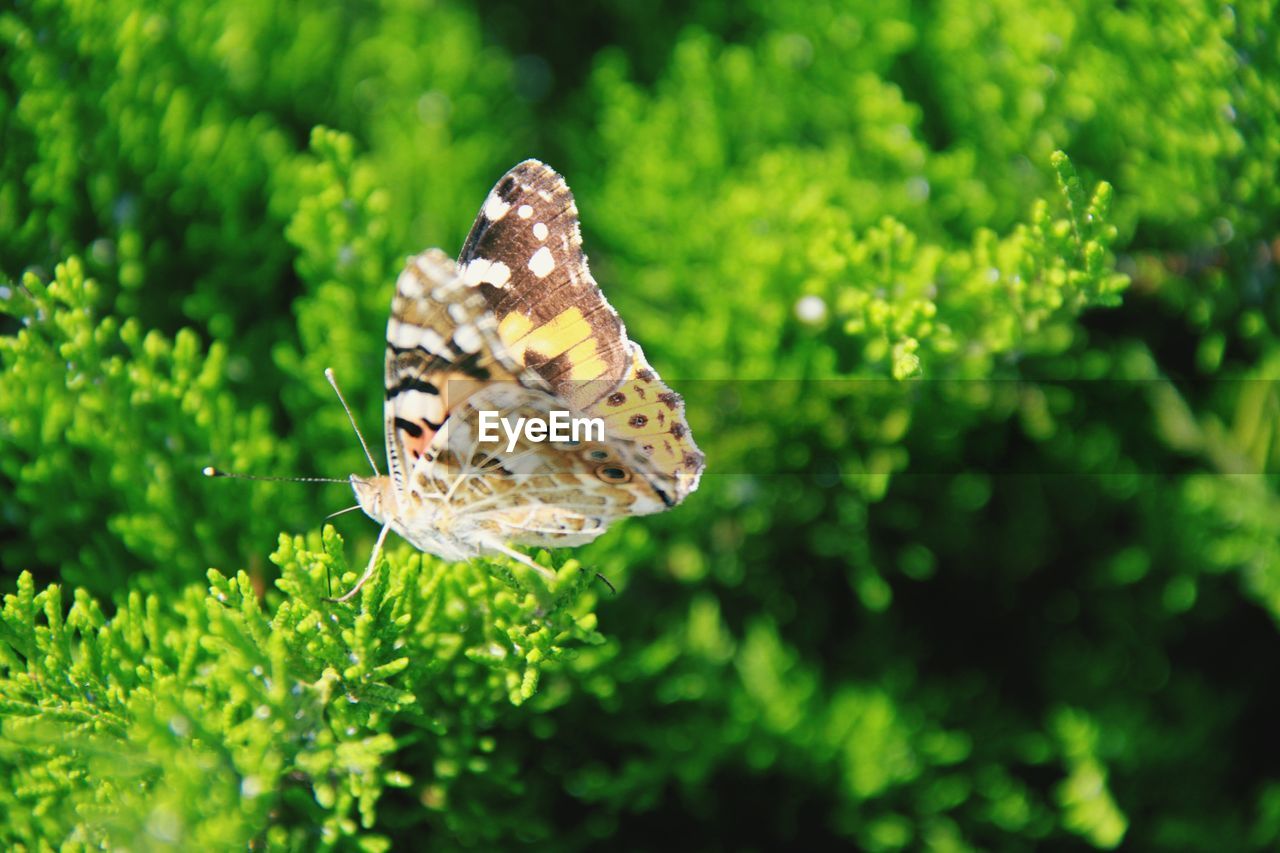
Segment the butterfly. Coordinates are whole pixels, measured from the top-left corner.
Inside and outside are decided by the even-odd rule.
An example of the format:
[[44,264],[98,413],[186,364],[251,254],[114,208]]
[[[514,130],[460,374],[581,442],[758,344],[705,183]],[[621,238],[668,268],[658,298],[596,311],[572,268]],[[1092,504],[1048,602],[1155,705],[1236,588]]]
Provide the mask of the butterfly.
[[[548,576],[550,572],[510,546],[560,547],[589,543],[619,518],[660,512],[677,505],[697,488],[705,462],[688,429],[681,397],[663,383],[604,296],[588,268],[574,197],[560,174],[537,160],[527,160],[508,171],[488,194],[456,262],[436,248],[410,258],[398,278],[387,329],[384,416],[388,475],[349,477],[361,509],[382,526],[365,574],[339,601],[353,596],[370,577],[389,529],[419,549],[455,561],[503,553]],[[505,432],[497,442],[481,427],[553,419],[556,412],[604,425],[593,434],[540,437],[535,431]]]

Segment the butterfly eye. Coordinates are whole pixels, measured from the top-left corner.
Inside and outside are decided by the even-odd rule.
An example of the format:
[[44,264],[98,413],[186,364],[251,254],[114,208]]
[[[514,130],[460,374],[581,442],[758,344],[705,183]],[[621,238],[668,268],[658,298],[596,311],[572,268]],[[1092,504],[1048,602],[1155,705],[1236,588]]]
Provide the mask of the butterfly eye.
[[631,473],[628,469],[614,465],[603,465],[595,468],[595,473],[598,478],[607,483],[625,483],[631,481]]

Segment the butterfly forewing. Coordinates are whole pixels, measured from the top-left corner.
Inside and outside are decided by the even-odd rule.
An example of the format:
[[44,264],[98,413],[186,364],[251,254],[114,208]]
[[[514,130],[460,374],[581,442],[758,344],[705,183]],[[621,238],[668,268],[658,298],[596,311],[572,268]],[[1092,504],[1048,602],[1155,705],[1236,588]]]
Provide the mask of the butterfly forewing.
[[498,321],[499,336],[514,359],[541,375],[558,395],[584,409],[591,401],[586,395],[607,393],[609,385],[625,377],[631,362],[624,325],[593,279],[582,246],[577,208],[572,194],[559,174],[538,161],[525,161],[508,172],[489,193],[458,259],[464,280],[480,292]]
[[607,418],[611,435],[632,440],[657,475],[666,480],[673,504],[695,489],[705,460],[690,436],[681,400],[650,368],[638,345],[628,339],[626,329],[593,278],[582,245],[577,205],[562,177],[545,164],[531,160],[517,165],[498,181],[483,204],[458,261],[465,282],[482,294],[497,320],[499,338],[514,360],[541,376],[563,401],[582,412]]

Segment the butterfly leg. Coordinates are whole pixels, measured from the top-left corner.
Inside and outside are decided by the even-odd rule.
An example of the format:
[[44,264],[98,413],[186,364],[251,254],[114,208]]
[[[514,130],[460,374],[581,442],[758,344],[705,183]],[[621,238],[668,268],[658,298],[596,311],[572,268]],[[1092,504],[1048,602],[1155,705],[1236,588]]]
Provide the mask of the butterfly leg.
[[378,558],[390,525],[383,525],[375,544],[366,570],[351,590],[336,598],[325,598],[324,600],[333,603],[341,603],[345,602],[357,594],[374,573]]
[[535,570],[544,577],[547,581],[555,581],[557,577],[555,573],[549,569],[540,565],[524,554],[520,552],[503,545],[498,544],[494,546],[499,551],[525,565]]

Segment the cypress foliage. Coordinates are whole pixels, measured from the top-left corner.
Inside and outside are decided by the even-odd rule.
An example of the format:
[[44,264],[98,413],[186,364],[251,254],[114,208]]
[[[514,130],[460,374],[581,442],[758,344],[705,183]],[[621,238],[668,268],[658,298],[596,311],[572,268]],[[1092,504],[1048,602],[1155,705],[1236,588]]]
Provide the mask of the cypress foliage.
[[[1018,849],[1048,844],[1219,849],[1271,848],[1280,841],[1280,763],[1273,742],[1280,570],[1277,224],[1280,220],[1280,17],[1274,3],[1028,4],[1013,2],[700,2],[678,13],[639,3],[545,4],[541,11],[456,0],[325,5],[215,0],[23,0],[0,13],[0,844],[13,849],[361,849],[550,846],[774,847],[802,840],[872,849]],[[322,372],[332,366],[366,431],[379,433],[383,333],[394,279],[405,256],[434,244],[455,252],[492,181],[530,155],[550,161],[575,188],[593,270],[651,361],[683,395],[710,468],[698,492],[671,514],[626,521],[580,550],[532,555],[558,574],[555,585],[508,558],[453,565],[390,541],[376,579],[344,607],[322,600],[364,565],[374,533],[357,515],[322,521],[352,500],[346,487],[207,481],[200,468],[337,477],[368,467]]]

